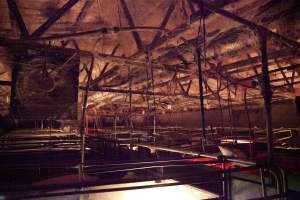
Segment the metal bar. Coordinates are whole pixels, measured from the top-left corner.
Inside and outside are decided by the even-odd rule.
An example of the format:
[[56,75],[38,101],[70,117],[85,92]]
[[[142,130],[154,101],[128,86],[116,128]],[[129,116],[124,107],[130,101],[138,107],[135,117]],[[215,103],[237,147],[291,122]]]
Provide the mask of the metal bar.
[[[28,49],[36,49],[38,50],[47,48],[48,52],[57,52],[68,55],[74,54],[76,51],[79,55],[83,56],[88,57],[94,56],[95,58],[102,59],[100,60],[124,65],[125,64],[129,64],[133,66],[146,67],[147,67],[148,63],[140,62],[137,61],[129,58],[125,58],[121,56],[114,56],[107,54],[100,53],[93,51],[88,51],[77,49],[60,47],[56,46],[50,46],[39,43],[17,40],[6,38],[0,37],[0,46],[13,47],[18,48],[16,47],[23,48],[21,47]],[[156,69],[171,71],[174,71],[173,67],[161,65],[156,64],[152,63],[152,66]]]
[[[287,84],[291,83],[290,82],[288,78],[285,73],[281,70],[280,72]],[[280,64],[277,60],[276,58],[275,61],[275,62],[278,68],[282,68]],[[289,86],[290,91],[293,91],[293,87],[294,86],[290,85]]]
[[[206,36],[205,30],[204,17],[203,12],[202,15],[200,19],[197,41],[198,44],[197,46],[196,51],[198,71],[199,90],[200,96],[200,108],[201,116],[202,134],[203,137],[202,142],[202,147],[204,152],[205,152],[205,148],[203,142],[204,142],[203,139],[205,140],[206,131],[205,128],[205,117],[204,98],[203,79],[202,64],[201,66],[202,58],[201,60],[202,54],[202,53],[206,54],[203,51],[205,47],[205,43],[203,44],[202,43],[203,48],[202,49],[198,48],[198,45],[202,44],[201,43],[200,38],[201,37],[200,34],[201,32],[203,37],[204,36],[203,40],[205,41],[205,34]],[[203,4],[202,0],[200,6],[202,11],[203,11]],[[206,60],[203,60],[205,66]],[[205,58],[205,54],[203,57]]]
[[[132,17],[125,1],[126,0],[120,0],[123,10],[128,22],[129,26],[134,27],[135,27],[135,25]],[[133,30],[132,34],[136,43],[138,50],[143,50],[143,46],[142,41],[138,32],[134,31]]]
[[80,131],[81,141],[81,156],[80,173],[80,178],[82,178],[83,172],[83,167],[85,160],[85,136],[84,129],[86,116],[87,104],[88,100],[89,86],[91,79],[92,74],[94,66],[94,57],[92,57],[90,68],[88,75],[87,83],[86,85],[84,97],[83,102],[83,107],[81,119]]
[[[152,91],[153,95],[155,91],[154,80],[154,72],[151,59],[151,55],[148,51],[147,53],[147,57],[150,69],[151,75],[151,79]],[[153,131],[154,139],[154,143],[156,143],[156,99],[154,94],[153,96],[153,104],[154,108],[153,117]]]
[[[211,11],[219,14],[223,16],[231,19],[245,25],[254,30],[259,30],[263,31],[266,35],[271,36],[278,40],[282,41],[295,47],[300,47],[300,43],[296,41],[285,37],[268,29],[263,26],[259,25],[255,23],[233,14],[227,11],[217,7],[205,2],[205,4],[203,1],[203,4],[204,8]],[[199,0],[191,0],[198,3],[199,3]]]
[[[108,62],[107,61],[101,71],[99,76],[93,80],[92,81],[90,84],[90,87],[92,87],[98,83],[103,79],[103,76],[106,71],[106,70],[110,63]],[[119,42],[114,48],[111,53],[111,57],[112,55],[113,57],[120,46]]]
[[9,81],[0,80],[0,85],[9,86],[13,85],[12,84],[12,83],[13,82]]
[[231,171],[231,167],[230,166],[227,173],[228,181],[228,199],[232,200],[230,199],[232,199],[232,177],[231,173],[232,175]]
[[194,80],[190,80],[187,87],[186,92],[188,94],[189,94],[190,88],[192,84],[192,81]]
[[205,129],[205,118],[204,101],[204,92],[202,82],[203,84],[203,79],[201,63],[201,54],[199,49],[196,50],[197,55],[198,71],[199,88],[200,96],[200,101],[201,117],[202,133],[203,137],[205,137],[206,130]]
[[287,189],[288,191],[287,179],[286,172],[281,168],[279,168],[279,172],[281,176],[282,180],[282,187],[283,197],[284,195],[283,199],[287,199]]
[[[130,142],[132,143],[133,126],[132,117],[132,84],[133,76],[131,74],[131,69],[129,65],[128,70],[128,79],[130,80],[129,83],[129,118],[130,134]],[[130,148],[132,151],[132,145],[131,143]]]
[[229,81],[227,81],[227,100],[228,114],[230,125],[230,133],[232,137],[233,135],[233,125],[234,127],[233,121],[232,106],[231,92],[230,90]]
[[63,5],[63,6],[50,16],[46,22],[44,23],[32,33],[30,37],[34,37],[36,38],[42,35],[58,20],[71,8],[80,0],[69,0],[68,2]]
[[[171,148],[167,147],[157,146],[145,144],[135,143],[134,145],[141,147],[143,147],[156,150],[165,151],[182,154],[185,155],[189,155],[197,157],[204,157],[208,158],[219,159],[220,157],[210,154],[206,153],[202,153],[195,151],[186,150],[175,148]],[[228,161],[245,164],[246,165],[256,165],[256,163],[252,161],[238,159],[230,158],[226,158],[227,162]]]
[[[17,115],[17,107],[16,105],[18,101],[16,95],[17,86],[16,86],[19,74],[19,72],[22,66],[20,63],[16,63],[13,67],[11,75],[11,86],[10,103],[10,115],[14,117]],[[15,55],[14,58],[15,60],[19,61],[23,55]]]
[[[165,28],[169,20],[171,15],[173,12],[176,5],[176,0],[172,0],[174,1],[171,1],[170,6],[169,6],[165,16],[162,22],[161,23],[160,28]],[[157,42],[161,35],[161,32],[157,32],[152,41],[148,46],[151,48],[153,46],[155,46],[156,42]]]
[[[170,40],[174,38],[188,30],[190,28],[191,24],[198,22],[201,13],[197,12],[195,13],[193,13],[190,18],[190,23],[187,23],[185,22],[182,24],[173,29],[168,35],[165,35],[161,37],[157,40],[156,44],[150,47],[148,46],[147,50],[149,51],[153,51],[156,48]],[[144,55],[145,52],[143,51],[139,51],[130,57],[133,58],[137,58],[143,55]],[[219,6],[223,6],[229,3],[226,1],[221,1],[219,5]],[[210,13],[211,12],[206,12],[207,13],[204,13],[207,18]]]
[[260,168],[260,173],[261,185],[262,197],[265,197],[266,195],[266,189],[264,176],[264,172],[262,168]]
[[15,1],[16,0],[7,0],[7,2],[9,9],[17,23],[19,29],[21,34],[20,38],[25,38],[29,36],[29,33],[26,26],[24,21],[21,15],[17,5]]
[[167,29],[154,27],[148,26],[137,26],[135,27],[104,27],[87,31],[74,32],[70,33],[55,34],[44,37],[34,38],[26,38],[25,41],[39,41],[54,40],[72,38],[81,37],[98,34],[110,34],[120,32],[137,32],[139,31],[156,32],[160,33],[165,32],[169,32],[169,30]]
[[254,132],[252,130],[252,126],[250,117],[249,112],[247,100],[247,89],[245,89],[244,94],[244,106],[246,113],[248,123],[249,133],[251,140],[251,142],[249,144],[249,151],[250,159],[254,158]]
[[[238,69],[242,66],[244,66],[251,65],[248,67],[247,68],[252,68],[254,67],[250,64],[260,63],[257,65],[255,65],[255,68],[260,67],[261,56],[259,55],[260,56],[251,57],[244,60],[240,60],[232,63],[226,64],[222,66],[222,69],[227,70],[232,70],[231,74],[232,73],[236,73],[239,72],[243,69],[244,69],[247,67],[245,67],[241,69]],[[299,56],[299,52],[284,50],[280,50],[276,51],[270,52],[268,54],[269,59],[282,58],[287,58],[291,56]]]
[[[170,96],[184,96],[192,98],[199,98],[199,96],[194,96],[188,95],[190,96],[184,95],[181,93],[174,93],[156,92],[151,91],[135,90],[131,90],[132,95],[144,95],[165,96],[169,97]],[[130,91],[130,90],[125,89],[121,89],[107,88],[101,87],[96,89],[92,89],[89,91],[98,92],[102,92],[115,93],[128,94]],[[85,87],[79,87],[79,89],[85,89]]]
[[[269,73],[279,72],[285,70],[289,70],[296,69],[300,67],[300,64],[294,64],[296,65],[292,65],[288,66],[275,69],[269,71]],[[244,78],[243,78],[238,81],[241,81],[250,80],[258,77],[262,75],[262,74],[255,73],[257,74],[255,75]],[[255,70],[257,69],[255,68],[254,68]]]
[[222,176],[222,180],[223,178],[222,182],[223,198],[223,199],[227,200],[225,199],[228,199],[228,195],[227,190],[228,189],[227,186],[227,174],[225,173],[226,167],[226,163],[222,162],[222,170],[223,168]]
[[82,8],[81,9],[80,13],[78,15],[74,24],[73,25],[74,28],[76,28],[76,27],[84,18],[87,14],[88,13],[87,10],[88,9],[93,5],[94,1],[90,0],[86,0]]
[[267,140],[268,164],[269,163],[270,165],[272,158],[273,149],[272,134],[272,121],[271,106],[272,94],[270,82],[268,65],[267,44],[267,36],[264,32],[260,31],[259,34],[260,47],[261,55],[262,61],[261,59],[262,65],[262,93],[264,100],[264,107],[266,120]]

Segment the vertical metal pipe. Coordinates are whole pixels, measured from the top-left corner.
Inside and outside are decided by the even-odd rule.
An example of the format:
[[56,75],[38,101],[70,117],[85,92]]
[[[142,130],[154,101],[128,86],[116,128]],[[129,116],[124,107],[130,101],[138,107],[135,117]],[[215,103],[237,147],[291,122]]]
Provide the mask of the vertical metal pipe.
[[252,130],[252,126],[250,117],[248,108],[247,99],[247,89],[245,89],[244,94],[244,105],[246,113],[248,123],[250,140],[249,145],[249,152],[250,158],[251,160],[254,156],[254,132]]
[[147,138],[150,138],[148,137],[150,133],[149,124],[150,107],[149,98],[149,87],[150,89],[149,80],[149,76],[148,65],[146,66],[146,70],[147,86],[146,98],[147,104],[147,111],[145,117],[146,115],[146,119],[147,133]]
[[228,175],[227,173],[228,179],[228,199],[232,199],[232,184],[231,171],[231,167],[229,167],[228,170]]
[[260,173],[261,183],[262,197],[265,197],[266,195],[266,188],[265,183],[264,172],[262,168],[260,168]]
[[90,69],[88,72],[87,76],[88,76],[83,102],[83,108],[82,112],[80,129],[81,143],[81,155],[80,172],[80,180],[82,180],[83,174],[83,169],[85,158],[85,138],[84,129],[86,116],[86,112],[88,99],[88,95],[90,83],[91,78],[93,69],[94,67],[94,57],[92,57]]
[[287,183],[287,179],[285,171],[281,168],[279,168],[279,171],[281,175],[282,181],[282,191],[283,199],[287,199],[287,187],[288,189]]
[[10,103],[10,114],[13,118],[14,117],[17,115],[17,105],[16,107],[17,101],[16,92],[17,88],[16,86],[18,78],[19,72],[19,71],[21,68],[21,64],[17,63],[21,61],[21,56],[16,56],[13,58],[17,61],[16,63],[13,67],[11,75],[11,86]]
[[[222,105],[220,92],[218,92],[218,98],[220,113],[221,126],[222,134],[226,133],[225,132],[224,123],[224,118],[223,107]],[[221,81],[219,78],[219,82],[217,79],[217,85],[218,91],[220,90],[221,86]]]
[[223,183],[222,181],[223,195],[223,199],[227,199],[228,195],[227,194],[227,189],[228,189],[227,185],[227,181],[226,172],[225,173],[226,169],[226,164],[224,160],[223,158],[222,163],[222,172],[223,170],[222,175]]
[[114,139],[117,139],[117,117],[115,113],[114,120]]
[[131,151],[133,147],[132,144],[132,134],[133,130],[132,117],[132,80],[130,67],[128,67],[128,71],[129,85],[129,105],[130,103],[129,108],[129,124],[130,128],[129,126],[130,130],[130,147]]
[[[205,140],[206,135],[205,124],[205,117],[204,102],[204,98],[203,79],[203,75],[201,63],[202,62],[201,55],[202,51],[205,54],[205,34],[206,36],[205,29],[204,18],[203,11],[204,13],[203,4],[201,0],[200,5],[201,11],[201,15],[202,15],[199,22],[199,28],[197,40],[196,54],[197,58],[198,74],[199,87],[200,99],[200,110],[201,114],[202,134],[203,137],[202,142],[203,143],[203,138]],[[204,65],[206,62],[205,58],[206,56],[204,54],[203,59]],[[204,145],[202,145],[203,150],[205,153],[205,149]],[[203,46],[202,50],[198,47],[201,45]],[[201,34],[202,32],[203,42],[201,40]]]
[[156,99],[154,93],[155,93],[154,78],[154,72],[152,64],[150,52],[148,50],[147,55],[148,63],[150,67],[151,75],[151,81],[153,97],[153,107],[154,105],[153,114],[153,131],[154,139],[154,143],[156,143]]
[[264,108],[266,120],[267,140],[267,144],[268,162],[270,165],[272,158],[273,149],[272,138],[272,122],[271,107],[272,93],[270,84],[269,71],[268,66],[267,45],[267,38],[266,34],[261,31],[259,31],[259,39],[261,55],[262,69],[262,93],[264,100]]
[[232,138],[233,135],[233,124],[232,113],[231,98],[231,94],[229,86],[229,82],[227,80],[227,93],[228,97],[227,99],[228,109],[228,113],[230,124],[230,132]]

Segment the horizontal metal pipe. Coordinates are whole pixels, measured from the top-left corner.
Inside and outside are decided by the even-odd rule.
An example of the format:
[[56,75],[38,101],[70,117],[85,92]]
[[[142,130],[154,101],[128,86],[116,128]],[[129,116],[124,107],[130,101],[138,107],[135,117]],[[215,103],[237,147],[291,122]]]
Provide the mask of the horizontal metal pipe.
[[[100,87],[102,88],[92,89],[91,88],[90,92],[99,92],[116,93],[125,94],[129,94],[129,92],[131,92],[131,94],[137,95],[136,94],[140,95],[165,96],[169,97],[174,96],[182,96],[187,98],[191,98],[198,99],[199,97],[195,95],[189,95],[181,93],[172,93],[156,92],[146,91],[138,90],[134,90],[128,91],[130,90],[124,89],[118,89],[110,88],[106,88]],[[79,87],[79,89],[84,89],[84,87]],[[212,94],[209,94],[205,96],[209,96]]]
[[9,86],[11,85],[11,81],[8,81],[0,80],[0,85]]
[[[152,145],[142,144],[132,144],[134,145],[151,149],[156,150],[172,152],[177,153],[189,155],[194,156],[210,158],[219,159],[219,157],[214,155],[209,154],[205,154],[198,152],[186,150],[171,148],[165,147],[161,147]],[[243,164],[252,165],[256,165],[256,163],[251,161],[238,159],[230,158],[224,158],[228,161],[230,161]]]
[[[42,191],[44,190],[49,191],[53,191],[58,189],[59,188],[60,190],[67,189],[78,188],[87,187],[91,187],[103,185],[121,184],[126,183],[149,181],[153,180],[153,178],[149,177],[147,178],[142,178],[126,180],[104,181],[103,183],[103,180],[99,181],[91,182],[83,182],[79,183],[54,185],[40,186],[33,186],[29,187],[26,185],[27,186],[9,187],[0,187],[0,191],[5,193],[9,192],[24,191]],[[253,166],[249,167],[237,168],[231,169],[231,172],[237,172],[253,170],[257,170],[257,166]],[[184,176],[164,175],[163,179],[181,179],[179,180],[190,178],[190,176]],[[216,170],[214,171],[210,171],[209,173],[215,174],[218,173],[226,172],[226,170]],[[192,178],[198,179],[197,178],[198,176],[193,175]],[[200,177],[199,178],[203,176],[203,174],[199,172]],[[117,173],[119,171],[113,171]],[[207,173],[208,172],[203,172],[203,173]],[[217,163],[216,161],[213,162]],[[196,166],[199,166],[199,162],[198,165]]]
[[[148,169],[165,168],[173,168],[184,167],[199,166],[199,163],[194,164],[194,163],[192,164],[180,164],[162,165],[145,166],[137,167],[124,168],[118,169],[112,169],[100,171],[94,171],[94,172],[90,170],[91,171],[85,171],[87,175],[88,174],[104,174],[111,173],[124,172],[135,171]],[[204,162],[200,164],[210,164],[214,163],[215,164],[217,162],[208,161],[204,161]]]

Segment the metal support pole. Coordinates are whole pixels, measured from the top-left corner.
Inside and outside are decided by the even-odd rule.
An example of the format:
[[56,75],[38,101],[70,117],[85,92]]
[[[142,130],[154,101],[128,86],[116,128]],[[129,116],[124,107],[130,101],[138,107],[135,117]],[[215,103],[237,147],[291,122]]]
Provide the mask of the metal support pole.
[[[204,18],[203,13],[204,9],[203,8],[203,4],[201,0],[200,5],[202,13],[201,14],[202,16],[199,23],[199,28],[197,42],[196,52],[197,56],[198,76],[199,85],[200,101],[201,122],[202,124],[202,137],[203,135],[202,144],[203,152],[205,152],[205,148],[203,142],[203,140],[205,140],[206,131],[205,128],[205,118],[204,101],[204,97],[203,80],[203,76],[201,62],[202,61],[201,57],[201,53],[203,52],[206,53],[202,50],[205,50],[205,34],[206,36],[205,29]],[[201,36],[201,32],[203,37],[203,43],[200,38]],[[203,62],[206,63],[205,59],[205,55],[202,57],[204,58]],[[199,47],[201,44],[203,48],[201,50]]]
[[223,188],[222,186],[223,190],[223,199],[227,199],[228,198],[228,194],[227,192],[228,188],[227,181],[226,168],[226,164],[224,158],[222,161],[222,172],[223,170],[222,174],[222,178],[223,180],[222,184]]
[[228,170],[228,175],[227,173],[228,179],[228,199],[232,199],[232,184],[231,171],[231,167],[229,167]]
[[17,61],[15,65],[13,67],[11,75],[11,86],[10,103],[10,114],[13,118],[16,117],[17,113],[17,106],[18,102],[17,97],[17,82],[19,74],[19,72],[22,67],[22,65],[18,63],[21,59],[22,61],[22,56],[26,56],[24,55],[15,55],[14,60],[16,60]]
[[130,150],[133,150],[133,146],[132,143],[133,143],[132,138],[133,127],[132,120],[132,79],[130,67],[128,69],[129,86],[129,105],[130,103],[129,108],[129,124],[130,128],[129,126],[130,130]]
[[227,102],[228,106],[228,113],[230,124],[230,134],[232,138],[233,136],[233,126],[232,111],[231,96],[230,88],[229,83],[229,81],[227,81],[227,90],[228,98]]
[[264,100],[264,108],[266,120],[267,140],[268,165],[269,163],[270,165],[272,158],[273,149],[272,138],[272,122],[271,107],[272,93],[270,84],[269,71],[268,66],[267,45],[267,38],[265,33],[261,31],[259,31],[259,39],[261,55],[262,69],[262,93]]
[[266,188],[265,183],[264,172],[262,168],[260,168],[260,173],[261,183],[262,197],[265,197],[266,195]]
[[[156,142],[156,99],[154,94],[153,96],[153,107],[154,105],[153,114],[153,129],[154,141],[154,145]],[[151,79],[152,89],[153,95],[155,90],[154,81],[154,72],[152,64],[150,52],[148,51],[147,55],[148,63],[150,67],[151,73]]]
[[92,57],[90,69],[88,72],[87,84],[86,85],[84,97],[83,102],[83,109],[81,119],[80,131],[81,141],[81,160],[79,173],[80,176],[80,180],[82,180],[83,176],[83,169],[85,158],[85,138],[84,129],[86,116],[86,112],[88,99],[88,95],[91,78],[92,73],[94,65],[94,57]]
[[287,182],[286,172],[281,168],[279,168],[279,172],[281,176],[282,182],[282,189],[281,187],[282,191],[281,190],[283,197],[282,199],[286,199],[288,198],[287,195],[287,191],[288,187]]
[[245,89],[244,94],[244,106],[246,113],[248,123],[249,133],[250,142],[249,143],[249,151],[250,159],[253,159],[254,157],[254,132],[252,130],[252,126],[250,117],[249,112],[247,101],[247,89]]
[[115,113],[114,118],[114,139],[117,139],[117,117]]

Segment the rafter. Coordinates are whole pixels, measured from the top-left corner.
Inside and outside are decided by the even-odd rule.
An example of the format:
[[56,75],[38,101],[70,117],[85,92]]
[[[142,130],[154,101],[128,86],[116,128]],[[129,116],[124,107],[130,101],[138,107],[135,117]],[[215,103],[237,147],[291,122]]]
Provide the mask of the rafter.
[[[132,17],[125,1],[126,0],[120,0],[123,10],[127,20],[130,27],[135,27],[135,25],[134,21]],[[136,43],[138,50],[143,50],[143,46],[141,38],[138,32],[134,31],[133,30],[132,34]]]
[[[283,71],[284,70],[280,70],[280,72],[287,84],[289,84],[290,83],[286,75]],[[278,68],[281,69],[282,68],[280,64],[276,58],[275,61],[275,62]],[[293,88],[290,84],[289,86],[289,90],[292,91],[293,91]]]
[[[165,28],[175,8],[177,0],[172,0],[164,18],[161,23],[160,28]],[[151,48],[152,45],[153,47],[161,36],[162,33],[161,32],[157,32],[152,41],[148,46]]]
[[[202,2],[205,10],[213,12],[221,15],[228,18],[232,19],[232,20],[240,23],[245,25],[254,30],[257,31],[257,30],[263,32],[268,36],[272,37],[289,45],[294,47],[299,48],[300,47],[300,43],[295,40],[288,38],[282,35],[272,31],[265,27],[257,24],[249,20],[243,18],[239,16],[227,11],[210,4],[206,2]],[[190,0],[196,3],[198,3],[201,1],[197,0]],[[198,10],[198,14],[201,15],[201,12],[200,14]]]
[[59,9],[48,18],[48,20],[44,23],[31,34],[31,37],[38,37],[42,35],[58,20],[71,8],[80,0],[70,0],[66,3]]
[[73,27],[76,28],[76,27],[84,18],[87,14],[87,10],[92,6],[93,2],[92,0],[86,0],[81,10],[76,19],[75,24],[74,22]]
[[[101,71],[99,76],[93,80],[92,81],[90,85],[90,87],[93,87],[94,86],[102,80],[103,80],[103,78],[105,75],[107,68],[108,67],[110,63],[108,62],[107,61]],[[114,48],[111,53],[111,56],[114,56],[116,52],[120,46],[119,42]]]
[[7,2],[10,12],[13,16],[16,21],[21,34],[21,38],[29,37],[28,36],[29,34],[27,28],[23,19],[21,15],[17,5],[15,1],[13,0],[7,0]]

